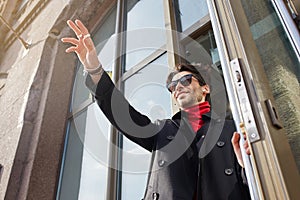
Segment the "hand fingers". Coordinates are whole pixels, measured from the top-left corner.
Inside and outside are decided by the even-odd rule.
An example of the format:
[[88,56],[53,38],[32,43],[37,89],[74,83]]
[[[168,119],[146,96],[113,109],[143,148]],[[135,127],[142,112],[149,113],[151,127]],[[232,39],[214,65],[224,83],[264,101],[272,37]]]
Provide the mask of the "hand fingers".
[[246,153],[249,155],[251,155],[250,147],[246,149]]
[[89,51],[91,51],[95,49],[94,43],[93,42],[91,38],[90,37],[89,31],[88,30],[83,23],[79,20],[75,20],[76,25],[78,26],[81,31],[81,32],[83,35],[84,36],[83,39],[84,44]]
[[246,150],[249,146],[249,143],[246,141],[243,145]]
[[231,140],[232,145],[235,153],[237,156],[238,157],[239,157],[241,153],[240,151],[240,147],[239,143],[240,137],[239,133],[236,132],[235,131]]
[[73,21],[69,20],[68,19],[67,23],[69,26],[75,33],[78,38],[79,39],[83,39],[84,36],[89,35],[89,31],[88,30],[81,21],[77,19],[76,21],[75,19],[75,24]]
[[70,47],[64,51],[67,53],[75,52],[78,56],[81,61],[83,62],[85,57],[85,53],[84,50],[83,50],[77,47],[73,46],[71,47]]
[[237,158],[238,162],[241,167],[244,167],[244,164],[242,158],[240,146],[239,147],[240,134],[236,132],[235,131],[231,140],[235,154]]
[[79,43],[79,41],[77,39],[73,38],[62,38],[61,41],[65,43],[69,43],[74,45],[78,45]]
[[[75,20],[75,24],[73,21],[69,20],[68,19],[67,23],[72,30],[74,31],[77,36],[79,40],[83,40],[84,42],[85,47],[90,51],[94,49],[95,48],[93,42],[90,37],[89,31],[88,30],[85,26],[79,19]],[[78,44],[75,40],[68,39],[64,39],[63,42],[67,42],[71,43],[75,45],[79,45]]]
[[244,145],[243,145],[245,150],[248,155],[252,154],[250,153],[250,149],[248,141],[245,141]]
[[73,38],[62,38],[61,41],[65,43],[69,43],[75,46],[72,46],[65,50],[65,52],[69,53],[72,52],[76,52],[78,51],[78,47],[79,41],[77,39]]
[[95,48],[92,40],[90,39],[85,38],[83,41],[83,46],[80,45],[80,41],[74,38],[62,38],[61,41],[65,43],[69,43],[75,46],[70,47],[67,49],[66,50],[67,53],[73,52],[77,52],[79,53],[81,48],[82,50],[83,48],[88,49],[86,50],[90,52],[94,50],[95,50]]
[[87,28],[85,26],[81,21],[77,19],[78,20],[75,20],[76,25],[78,26],[82,34],[85,35],[89,34],[89,32]]
[[77,54],[81,54],[79,53],[83,52],[84,49],[77,46],[72,46],[68,48],[64,51],[68,53],[72,52],[76,52]]
[[247,148],[246,150],[246,154],[250,155],[251,153],[250,148]]
[[83,34],[81,31],[73,21],[69,20],[68,19],[67,23],[69,27],[73,30],[78,38],[80,38]]
[[83,42],[83,46],[80,45],[81,41],[74,38],[62,38],[61,41],[65,43],[69,43],[75,46],[70,47],[67,49],[66,50],[67,53],[74,52],[78,53],[82,51],[83,48],[87,49],[87,51],[88,51],[92,52],[91,51],[95,50],[95,48],[92,40],[87,38],[84,38],[82,44]]
[[78,49],[74,46],[68,48],[64,51],[67,53],[76,52],[76,49]]
[[231,142],[232,142],[232,144],[238,143],[240,139],[240,134],[236,132],[234,132]]

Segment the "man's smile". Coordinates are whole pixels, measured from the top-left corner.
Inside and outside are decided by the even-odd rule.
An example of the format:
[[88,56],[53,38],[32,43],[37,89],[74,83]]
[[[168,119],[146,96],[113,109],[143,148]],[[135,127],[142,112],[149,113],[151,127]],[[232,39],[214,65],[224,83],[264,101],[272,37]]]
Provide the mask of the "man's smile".
[[177,93],[175,97],[176,99],[180,98],[178,97],[188,93],[187,91],[181,91]]

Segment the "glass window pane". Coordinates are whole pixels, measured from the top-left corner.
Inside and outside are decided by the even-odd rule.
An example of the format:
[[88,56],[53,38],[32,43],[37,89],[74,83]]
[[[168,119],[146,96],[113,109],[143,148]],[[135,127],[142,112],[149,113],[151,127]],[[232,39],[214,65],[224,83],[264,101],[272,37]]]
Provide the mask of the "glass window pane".
[[100,109],[96,103],[95,103],[90,106],[87,109],[86,124],[84,132],[84,145],[82,157],[81,174],[79,193],[79,200],[92,199],[106,199],[106,186],[107,180],[108,162],[109,128],[109,122],[100,110]]
[[[171,97],[165,86],[165,81],[167,77],[169,70],[167,66],[167,59],[165,54],[139,71],[125,82],[125,95],[133,107],[142,113],[147,115],[152,120],[169,118],[171,115]],[[150,162],[151,154],[134,143],[125,138],[124,137],[123,150],[123,157],[122,161],[123,166],[122,171],[122,200],[142,199],[145,191],[147,178]]]
[[74,82],[72,100],[71,107],[71,111],[73,111],[79,108],[81,104],[82,104],[87,100],[92,98],[92,97],[88,89],[86,88],[85,83],[85,78],[83,75],[83,67],[81,66],[77,68],[77,71]]
[[99,30],[98,30],[93,38],[94,44],[95,42],[97,53],[99,51],[98,56],[102,63],[105,70],[110,72],[112,71],[111,69],[114,57],[115,43],[115,36],[116,16],[116,8],[114,8],[108,16],[105,21],[101,26]]
[[107,159],[109,139],[108,133],[109,123],[101,111],[96,103],[94,103],[87,108],[87,109],[71,120],[68,135],[63,168],[61,186],[59,197],[60,200],[69,199],[105,199],[106,195],[107,170],[108,157]]
[[[71,111],[79,109],[84,109],[70,120],[70,128],[67,130],[66,143],[64,151],[65,155],[63,159],[63,169],[61,172],[61,180],[58,195],[58,199],[105,199],[106,197],[108,162],[108,147],[109,143],[108,132],[109,123],[96,103],[84,108],[79,107],[85,102],[92,97],[89,90],[85,87],[85,78],[83,75],[83,67],[79,66],[75,79],[73,91]],[[115,31],[116,8],[114,8],[110,14],[106,18],[99,29],[93,36],[97,51],[101,61],[104,66],[106,71],[111,71],[111,65],[113,58],[114,44],[114,39],[113,35]]]
[[129,31],[137,29],[149,27],[154,28],[163,28],[164,26],[164,18],[163,5],[163,1],[161,0],[154,1],[152,0],[142,0],[136,1],[130,0],[132,1],[127,1],[128,14],[127,15],[127,31]]
[[220,64],[219,58],[217,50],[214,36],[212,30],[208,30],[208,31],[201,34],[196,38],[195,39],[189,38],[189,42],[184,45],[186,59],[190,62],[207,64],[211,64],[212,63],[218,65]]
[[163,1],[159,0],[154,1],[152,0],[141,0],[139,1],[127,1],[127,6],[128,10],[127,17],[127,26],[126,57],[126,70],[130,69],[131,67],[135,65],[155,51],[161,47],[165,42],[164,22]]
[[[277,15],[272,6],[271,2],[265,1],[258,1],[250,2],[242,0],[242,2],[251,30],[253,38],[254,39],[263,63],[264,68],[272,90],[278,110],[277,109],[279,116],[283,123],[284,128],[286,129],[289,141],[299,170],[300,170],[300,153],[299,149],[300,139],[300,86],[300,63],[289,41]],[[258,7],[261,9],[256,9]]]
[[65,147],[65,156],[63,162],[63,168],[61,174],[61,179],[58,197],[59,200],[70,199],[78,199],[78,196],[80,184],[81,169],[83,149],[83,144],[82,140],[85,127],[86,112],[83,112],[75,118],[70,121],[66,146]]
[[177,19],[180,19],[179,26],[179,32],[181,29],[182,33],[184,31],[202,18],[207,15],[208,15],[208,9],[207,5],[206,0],[188,0],[190,1],[184,0],[178,0],[178,7],[176,10]]

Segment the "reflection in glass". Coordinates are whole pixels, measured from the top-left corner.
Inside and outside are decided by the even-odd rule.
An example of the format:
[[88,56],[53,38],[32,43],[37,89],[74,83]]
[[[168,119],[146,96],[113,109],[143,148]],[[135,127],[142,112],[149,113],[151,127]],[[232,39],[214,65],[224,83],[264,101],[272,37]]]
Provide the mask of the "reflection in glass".
[[109,140],[108,131],[109,123],[101,111],[96,103],[94,103],[88,107],[88,108],[73,119],[70,123],[70,127],[68,133],[67,142],[65,152],[65,159],[64,159],[60,190],[58,199],[62,200],[67,199],[78,199],[82,200],[89,199],[105,199],[106,195],[107,167],[108,159],[107,157]]
[[[298,166],[298,170],[300,170],[300,153],[299,149],[300,143],[300,114],[299,116],[300,108],[300,64],[294,51],[289,41],[277,15],[272,7],[270,2],[260,1],[249,2],[243,0],[242,2],[251,30],[253,38],[254,39],[263,63],[264,68],[272,90],[278,110],[279,118],[283,121],[283,125],[287,132],[288,138]],[[258,10],[255,8],[257,7],[261,8]]]
[[127,1],[128,14],[127,15],[127,38],[126,45],[126,70],[130,69],[131,67],[135,65],[155,51],[162,46],[165,42],[164,22],[163,1],[159,0],[154,1],[152,0],[142,0],[138,1]]
[[206,0],[188,0],[190,1],[184,0],[176,0],[174,1],[178,3],[177,5],[176,14],[178,22],[179,29],[178,30],[183,32],[195,23],[205,16],[208,15],[208,9],[207,5]]
[[184,45],[186,55],[185,55],[187,60],[191,63],[195,63],[212,64],[212,63],[218,65],[220,64],[218,53],[216,46],[215,40],[213,35],[212,30],[208,30],[208,31],[201,34],[194,40],[190,39],[191,40]]
[[108,159],[109,131],[109,122],[100,110],[100,109],[96,103],[95,103],[90,106],[87,109],[85,132],[84,138],[81,140],[84,141],[82,160],[81,177],[80,182],[79,199],[85,200],[86,199],[105,199],[106,195],[107,168]]
[[[125,95],[133,107],[142,113],[146,115],[153,121],[159,118],[160,119],[169,118],[171,115],[171,98],[169,93],[165,87],[165,81],[167,77],[169,69],[168,70],[166,54],[151,63],[128,79],[125,83]],[[146,186],[147,177],[150,164],[150,160],[151,154],[134,143],[125,138],[124,137],[123,152],[123,158],[122,190],[122,199],[126,200],[133,199],[140,199],[143,197]]]
[[70,110],[73,111],[74,111],[80,107],[85,101],[92,98],[89,91],[88,90],[85,85],[85,78],[83,75],[83,67],[81,66],[79,67],[77,67],[77,71],[76,76],[74,82],[73,91],[72,102]]
[[78,135],[81,133],[84,133],[86,114],[86,112],[82,112],[82,113],[70,121],[69,128],[67,135],[67,140],[65,146],[64,158],[61,173],[61,177],[60,186],[58,190],[57,200],[72,199],[78,199],[79,188],[80,184],[81,168],[82,161],[83,147],[82,136]]
[[113,61],[115,48],[115,36],[116,12],[116,8],[114,8],[107,17],[103,24],[101,24],[101,26],[99,30],[98,29],[93,39],[93,40],[96,45],[96,49],[98,53],[98,56],[103,66],[106,71],[111,71],[111,69]]

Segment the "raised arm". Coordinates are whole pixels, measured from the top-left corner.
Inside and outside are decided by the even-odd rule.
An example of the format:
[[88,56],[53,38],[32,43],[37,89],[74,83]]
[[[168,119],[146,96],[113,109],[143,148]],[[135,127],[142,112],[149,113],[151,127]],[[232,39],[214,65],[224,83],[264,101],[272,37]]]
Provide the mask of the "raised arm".
[[110,122],[115,127],[131,140],[150,151],[153,149],[154,142],[156,133],[159,128],[156,124],[152,123],[147,116],[140,113],[133,108],[118,89],[115,86],[108,75],[104,71],[98,58],[95,46],[91,38],[88,30],[79,19],[74,22],[68,19],[67,24],[73,30],[77,38],[69,37],[61,38],[62,42],[72,44],[72,46],[66,49],[67,53],[75,52],[83,65],[85,71],[87,71],[89,75],[86,80],[86,84],[95,97],[100,108]]
[[101,63],[98,58],[95,46],[91,38],[88,30],[83,23],[79,20],[75,20],[75,22],[68,20],[67,23],[69,27],[73,30],[76,35],[77,38],[69,37],[62,38],[61,41],[65,43],[69,43],[73,45],[65,50],[68,53],[75,52],[83,65],[86,72],[88,72],[92,79],[95,85],[96,84],[98,83],[103,73],[103,69]]

